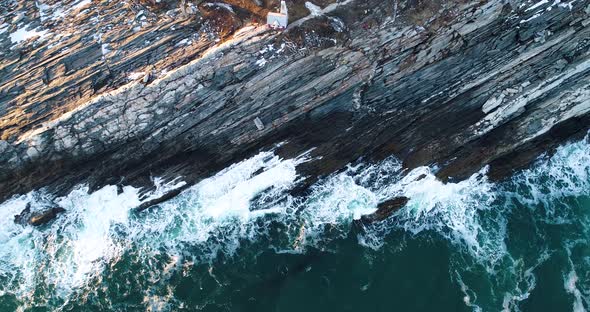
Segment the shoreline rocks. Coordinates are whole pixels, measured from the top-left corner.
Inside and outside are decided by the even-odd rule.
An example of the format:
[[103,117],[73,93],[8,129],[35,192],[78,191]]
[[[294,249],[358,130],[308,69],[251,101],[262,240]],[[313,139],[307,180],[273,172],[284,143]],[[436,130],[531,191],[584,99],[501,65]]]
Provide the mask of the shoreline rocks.
[[50,222],[58,216],[58,214],[63,213],[66,211],[64,208],[57,206],[46,208],[36,211],[31,211],[31,204],[28,202],[25,208],[20,214],[14,216],[14,222],[18,224],[25,225],[40,226],[46,224]]
[[[377,161],[393,155],[401,159],[406,169],[426,165],[438,165],[440,180],[463,179],[489,164],[492,178],[500,179],[517,169],[525,167],[539,155],[568,140],[584,136],[590,124],[590,42],[584,40],[590,33],[588,2],[574,2],[570,8],[556,7],[527,11],[522,0],[511,4],[498,0],[450,3],[423,21],[415,21],[415,12],[401,5],[398,19],[387,18],[389,7],[381,1],[352,1],[329,12],[347,26],[345,31],[334,30],[324,15],[308,19],[284,33],[273,32],[263,27],[247,28],[231,39],[203,52],[199,58],[145,85],[139,80],[86,101],[58,118],[42,123],[42,127],[18,132],[18,139],[2,143],[0,158],[0,199],[41,187],[62,195],[78,183],[87,182],[94,189],[106,184],[115,184],[122,177],[133,186],[151,186],[151,175],[171,179],[182,177],[190,186],[233,163],[285,141],[276,151],[283,157],[295,157],[310,149],[310,160],[297,167],[304,187],[362,157],[370,161]],[[259,120],[265,128],[257,129],[255,120]]]
[[401,196],[403,197],[397,197],[383,202],[378,204],[377,209],[374,213],[367,215],[362,215],[360,221],[364,224],[369,224],[377,222],[381,222],[389,217],[394,213],[403,208],[408,202],[409,198]]

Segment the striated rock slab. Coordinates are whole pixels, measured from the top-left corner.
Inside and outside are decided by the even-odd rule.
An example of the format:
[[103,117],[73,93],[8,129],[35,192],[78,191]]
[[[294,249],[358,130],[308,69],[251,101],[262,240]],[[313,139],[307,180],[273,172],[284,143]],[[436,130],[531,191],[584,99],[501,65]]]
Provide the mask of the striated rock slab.
[[312,160],[300,165],[299,169],[308,184],[323,175],[331,173],[362,156],[378,160],[394,154],[402,160],[407,168],[436,163],[441,169],[437,175],[442,179],[463,179],[489,163],[492,177],[499,178],[526,165],[537,156],[567,139],[586,134],[590,117],[589,67],[590,1],[574,1],[561,5],[550,3],[534,6],[527,1],[436,1],[424,8],[414,7],[403,1],[398,8],[381,1],[349,1],[330,8],[325,15],[306,19],[284,33],[273,32],[264,27],[246,27],[220,45],[201,53],[197,59],[146,84],[138,81],[96,96],[34,129],[20,131],[0,143],[0,197],[44,186],[61,193],[82,180],[97,186],[125,176],[126,183],[148,185],[150,175],[169,177],[182,176],[192,184],[233,162],[281,142],[286,142],[278,150],[284,157],[292,157],[312,148]]

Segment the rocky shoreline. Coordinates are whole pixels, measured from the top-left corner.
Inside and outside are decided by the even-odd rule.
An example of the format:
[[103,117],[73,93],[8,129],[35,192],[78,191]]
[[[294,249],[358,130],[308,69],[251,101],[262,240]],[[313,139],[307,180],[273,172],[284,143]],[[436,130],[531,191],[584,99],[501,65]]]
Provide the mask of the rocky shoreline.
[[[79,183],[89,183],[94,190],[104,184],[121,184],[150,187],[154,176],[172,179],[180,177],[191,185],[236,161],[273,147],[282,157],[296,157],[308,151],[311,160],[300,165],[298,170],[305,179],[298,190],[304,191],[309,184],[360,159],[377,161],[393,155],[401,159],[407,169],[429,164],[437,166],[440,180],[463,179],[489,164],[491,178],[500,179],[564,142],[585,135],[590,123],[590,1],[536,4],[529,1],[442,1],[437,11],[427,14],[407,4],[394,7],[391,1],[351,1],[335,7],[326,16],[314,16],[279,33],[262,26],[246,26],[219,44],[206,43],[192,61],[155,78],[141,79],[66,103],[64,113],[29,123],[15,132],[13,127],[1,127],[0,156],[0,199],[44,187],[54,194],[63,194]],[[4,117],[15,113],[15,99],[4,97],[0,103]],[[41,101],[28,109],[47,111]],[[10,75],[2,78],[4,84],[15,79]],[[27,101],[37,99],[33,90]],[[257,119],[263,124],[262,130],[254,123]]]

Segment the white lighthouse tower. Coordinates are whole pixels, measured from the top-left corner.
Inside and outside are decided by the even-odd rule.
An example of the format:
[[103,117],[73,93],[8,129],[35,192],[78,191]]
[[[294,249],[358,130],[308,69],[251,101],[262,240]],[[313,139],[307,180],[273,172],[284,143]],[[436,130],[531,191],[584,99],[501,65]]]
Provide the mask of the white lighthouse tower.
[[285,0],[281,1],[280,11],[279,13],[273,12],[269,12],[267,16],[267,24],[274,28],[281,29],[283,29],[287,27],[288,23],[288,9]]

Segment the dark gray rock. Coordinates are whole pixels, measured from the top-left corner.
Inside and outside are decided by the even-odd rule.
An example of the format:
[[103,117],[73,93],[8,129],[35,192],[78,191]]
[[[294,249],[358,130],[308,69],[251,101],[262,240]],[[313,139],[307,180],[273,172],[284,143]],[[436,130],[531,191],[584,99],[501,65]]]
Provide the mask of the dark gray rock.
[[135,211],[140,212],[157,205],[161,203],[171,199],[179,195],[183,190],[187,189],[190,185],[186,185],[184,186],[183,186],[167,192],[161,196],[157,197],[158,198],[151,199],[141,204],[137,207],[136,206]]
[[16,224],[20,224],[23,225],[27,224],[30,218],[31,214],[31,204],[29,203],[28,202],[24,210],[19,214],[14,216],[14,221]]
[[34,226],[39,226],[48,223],[57,217],[58,214],[61,213],[65,212],[65,209],[60,207],[54,207],[49,209],[32,215],[29,220],[29,224],[33,225]]
[[64,208],[57,206],[49,207],[45,207],[39,210],[35,211],[31,211],[31,205],[32,204],[28,203],[23,211],[19,215],[15,215],[14,220],[15,223],[23,225],[29,225],[38,226],[43,225],[48,223],[57,217],[61,213],[65,212]]
[[377,210],[373,213],[368,215],[363,215],[360,220],[364,224],[369,224],[382,221],[388,218],[394,213],[405,206],[408,202],[410,198],[404,197],[398,197],[391,199],[381,203],[377,206]]

